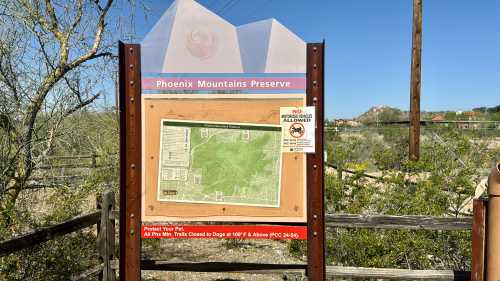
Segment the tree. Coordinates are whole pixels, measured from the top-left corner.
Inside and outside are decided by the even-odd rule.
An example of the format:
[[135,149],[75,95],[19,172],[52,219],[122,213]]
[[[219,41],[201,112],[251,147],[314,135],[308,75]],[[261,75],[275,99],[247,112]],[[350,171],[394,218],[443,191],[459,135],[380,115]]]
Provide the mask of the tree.
[[63,120],[85,107],[95,102],[103,94],[97,89],[105,76],[102,71],[109,70],[112,47],[115,41],[109,28],[109,16],[114,0],[77,0],[73,1],[51,0],[20,0],[0,2],[0,198],[0,226],[8,226],[17,199],[21,191],[30,187],[30,178],[36,168],[52,151],[55,144],[62,133]]

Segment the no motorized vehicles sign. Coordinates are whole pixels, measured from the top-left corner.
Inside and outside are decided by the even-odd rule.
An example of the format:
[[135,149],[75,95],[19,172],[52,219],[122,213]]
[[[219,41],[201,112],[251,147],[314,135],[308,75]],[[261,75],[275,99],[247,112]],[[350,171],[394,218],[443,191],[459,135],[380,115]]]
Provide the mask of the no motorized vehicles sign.
[[280,107],[280,116],[281,124],[283,127],[282,134],[282,152],[296,152],[315,153],[315,109],[314,105],[309,107]]

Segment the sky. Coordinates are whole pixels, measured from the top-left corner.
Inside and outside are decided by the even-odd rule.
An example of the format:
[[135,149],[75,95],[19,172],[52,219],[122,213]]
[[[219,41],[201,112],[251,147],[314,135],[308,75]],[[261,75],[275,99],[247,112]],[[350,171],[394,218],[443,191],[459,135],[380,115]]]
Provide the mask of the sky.
[[[353,118],[366,111],[372,106],[385,105],[407,110],[409,106],[412,17],[412,0],[230,0],[199,0],[198,2],[235,25],[239,25],[268,18],[275,18],[308,43],[326,41],[325,69],[326,118]],[[500,105],[500,0],[423,0],[423,36],[421,109],[425,111],[452,110],[467,110],[475,107]],[[145,4],[148,9],[147,13],[140,12],[135,19],[137,37],[141,40],[172,2],[172,0],[150,0]]]

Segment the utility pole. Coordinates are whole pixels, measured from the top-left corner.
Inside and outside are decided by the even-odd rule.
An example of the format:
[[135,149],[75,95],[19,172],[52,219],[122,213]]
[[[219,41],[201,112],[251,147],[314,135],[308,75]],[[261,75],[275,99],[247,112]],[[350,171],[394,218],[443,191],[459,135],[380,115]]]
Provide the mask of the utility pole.
[[409,118],[410,123],[409,132],[409,156],[410,160],[418,161],[420,156],[420,112],[421,78],[421,65],[422,43],[422,0],[413,0],[413,21],[412,44],[411,82],[410,95],[410,114]]

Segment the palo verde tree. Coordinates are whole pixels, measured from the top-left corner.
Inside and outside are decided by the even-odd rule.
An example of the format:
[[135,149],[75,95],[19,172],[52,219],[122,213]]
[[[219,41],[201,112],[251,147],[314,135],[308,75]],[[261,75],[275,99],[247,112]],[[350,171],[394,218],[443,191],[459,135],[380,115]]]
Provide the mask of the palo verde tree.
[[112,0],[26,0],[0,1],[0,227],[8,226],[19,194],[33,183],[30,178],[36,168],[52,151],[63,131],[63,121],[76,112],[95,102],[103,95],[100,91],[106,84],[103,80],[112,78],[112,47],[116,42],[114,35],[119,28],[116,21],[110,19],[110,13],[117,4]]

